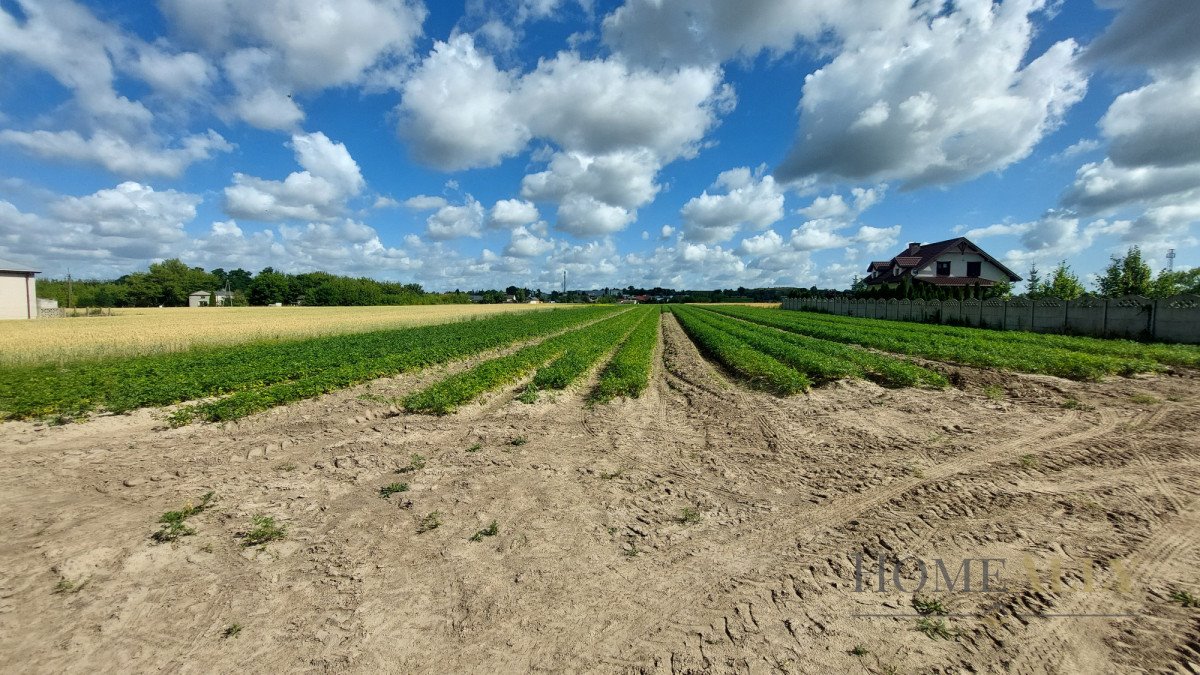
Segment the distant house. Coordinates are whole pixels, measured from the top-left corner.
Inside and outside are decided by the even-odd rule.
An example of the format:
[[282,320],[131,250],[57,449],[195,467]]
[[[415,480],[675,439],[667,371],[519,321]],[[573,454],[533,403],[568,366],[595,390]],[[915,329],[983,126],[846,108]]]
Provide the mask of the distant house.
[[937,286],[959,287],[976,286],[983,288],[994,286],[999,282],[1018,282],[1021,278],[971,241],[963,237],[928,244],[910,243],[907,248],[889,260],[871,262],[867,270],[868,276],[862,281],[869,286],[897,287],[907,278],[916,286],[922,284]]
[[0,260],[0,319],[32,319],[38,316],[35,275],[38,271],[28,267]]
[[232,293],[224,290],[214,291],[199,290],[194,292],[189,295],[189,307],[201,307],[210,306],[214,299],[217,305],[220,306],[231,304],[232,300]]

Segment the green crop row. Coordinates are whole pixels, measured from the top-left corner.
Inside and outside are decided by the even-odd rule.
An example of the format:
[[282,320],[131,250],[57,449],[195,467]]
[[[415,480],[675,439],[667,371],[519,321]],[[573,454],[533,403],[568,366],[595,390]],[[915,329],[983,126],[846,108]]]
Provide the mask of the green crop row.
[[466,371],[451,376],[406,397],[403,402],[405,409],[411,412],[445,414],[489,391],[518,380],[541,367],[533,379],[539,388],[563,388],[584,372],[623,338],[636,323],[642,314],[634,311],[625,311],[587,326],[555,336],[507,355],[485,361]]
[[614,346],[624,341],[634,326],[638,324],[653,308],[640,307],[629,311],[617,319],[604,322],[608,330],[597,334],[587,341],[578,342],[556,359],[537,371],[527,390],[529,394],[541,390],[563,389],[587,371],[603,357],[613,351]]
[[795,368],[817,383],[849,377],[871,379],[884,386],[895,387],[921,386],[941,388],[949,385],[945,377],[933,371],[900,359],[867,351],[858,347],[811,338],[740,320],[716,312],[706,311],[700,316],[710,324],[742,340],[751,346]]
[[828,322],[813,318],[820,315],[775,309],[732,307],[714,307],[711,311],[823,340],[858,345],[887,352],[910,355],[937,361],[1023,372],[1054,375],[1080,380],[1095,380],[1109,374],[1130,374],[1160,369],[1159,364],[1144,357],[1125,357],[1091,354],[1054,346],[1007,342],[993,339],[991,333],[979,332],[962,336],[952,335],[931,335],[914,328],[920,324],[886,322],[882,325]]
[[264,409],[372,379],[427,367],[569,328],[611,314],[613,308],[590,308],[499,315],[455,323],[299,340],[192,349],[184,352],[145,356],[112,358],[64,366],[51,365],[0,367],[0,417],[26,418],[50,415],[74,415],[100,409],[117,412],[229,394],[228,398],[188,409],[192,413],[211,420],[231,419]]
[[886,329],[895,329],[898,325],[911,332],[932,336],[946,336],[979,339],[1038,347],[1056,347],[1089,354],[1132,359],[1146,359],[1169,365],[1200,368],[1200,346],[1158,343],[1149,344],[1123,339],[1109,339],[1044,333],[976,328],[854,317],[849,317],[817,313],[800,312],[811,321],[831,324],[863,326]]
[[770,355],[764,353],[732,334],[713,326],[704,316],[708,312],[688,306],[671,305],[670,310],[676,317],[684,330],[702,352],[719,362],[726,368],[744,379],[752,386],[782,395],[788,395],[807,390],[811,384],[808,377]]
[[659,306],[648,310],[633,331],[624,341],[601,373],[599,381],[591,397],[593,401],[604,403],[620,396],[638,398],[648,385],[656,345],[658,341],[661,312]]

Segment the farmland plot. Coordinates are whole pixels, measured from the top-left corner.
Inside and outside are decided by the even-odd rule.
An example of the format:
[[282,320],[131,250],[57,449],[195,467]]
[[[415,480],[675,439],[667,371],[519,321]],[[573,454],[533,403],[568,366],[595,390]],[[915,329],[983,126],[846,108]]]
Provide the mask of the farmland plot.
[[[1184,672],[1200,660],[1195,571],[1200,562],[1200,375],[1149,345],[1122,344],[1107,351],[1052,339],[1023,366],[1011,360],[1012,349],[979,333],[897,335],[778,310],[732,307],[594,309],[550,328],[490,323],[496,346],[459,352],[364,380],[327,381],[330,393],[271,406],[231,424],[163,425],[163,412],[148,408],[56,427],[15,420],[0,425],[0,570],[0,669],[52,673],[94,663],[121,670],[236,669],[440,672],[984,672],[1001,663],[1012,672]],[[916,560],[1005,560],[1004,589],[917,590]],[[856,570],[879,559],[908,561],[882,591],[856,588]],[[362,362],[404,353],[393,338]],[[1058,374],[1046,373],[1053,356],[1068,363]],[[260,388],[305,381],[308,372]],[[1027,558],[1036,570],[1037,587],[1023,568]]]

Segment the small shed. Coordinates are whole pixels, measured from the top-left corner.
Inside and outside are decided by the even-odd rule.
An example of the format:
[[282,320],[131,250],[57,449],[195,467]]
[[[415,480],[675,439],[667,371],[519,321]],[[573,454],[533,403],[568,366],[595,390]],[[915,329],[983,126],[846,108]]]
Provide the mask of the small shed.
[[189,307],[203,307],[210,306],[215,299],[216,305],[221,306],[230,304],[232,300],[232,293],[222,290],[216,291],[200,290],[189,294]]
[[39,271],[26,266],[0,260],[0,319],[32,319],[38,317],[38,311],[35,276]]

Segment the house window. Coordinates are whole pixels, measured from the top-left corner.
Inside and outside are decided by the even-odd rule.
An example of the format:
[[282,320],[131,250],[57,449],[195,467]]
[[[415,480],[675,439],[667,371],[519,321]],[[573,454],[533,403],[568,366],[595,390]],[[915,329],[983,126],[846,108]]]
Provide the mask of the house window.
[[977,278],[981,276],[981,262],[967,262],[967,277]]
[[951,272],[951,261],[938,261],[936,270],[937,276],[950,276]]

